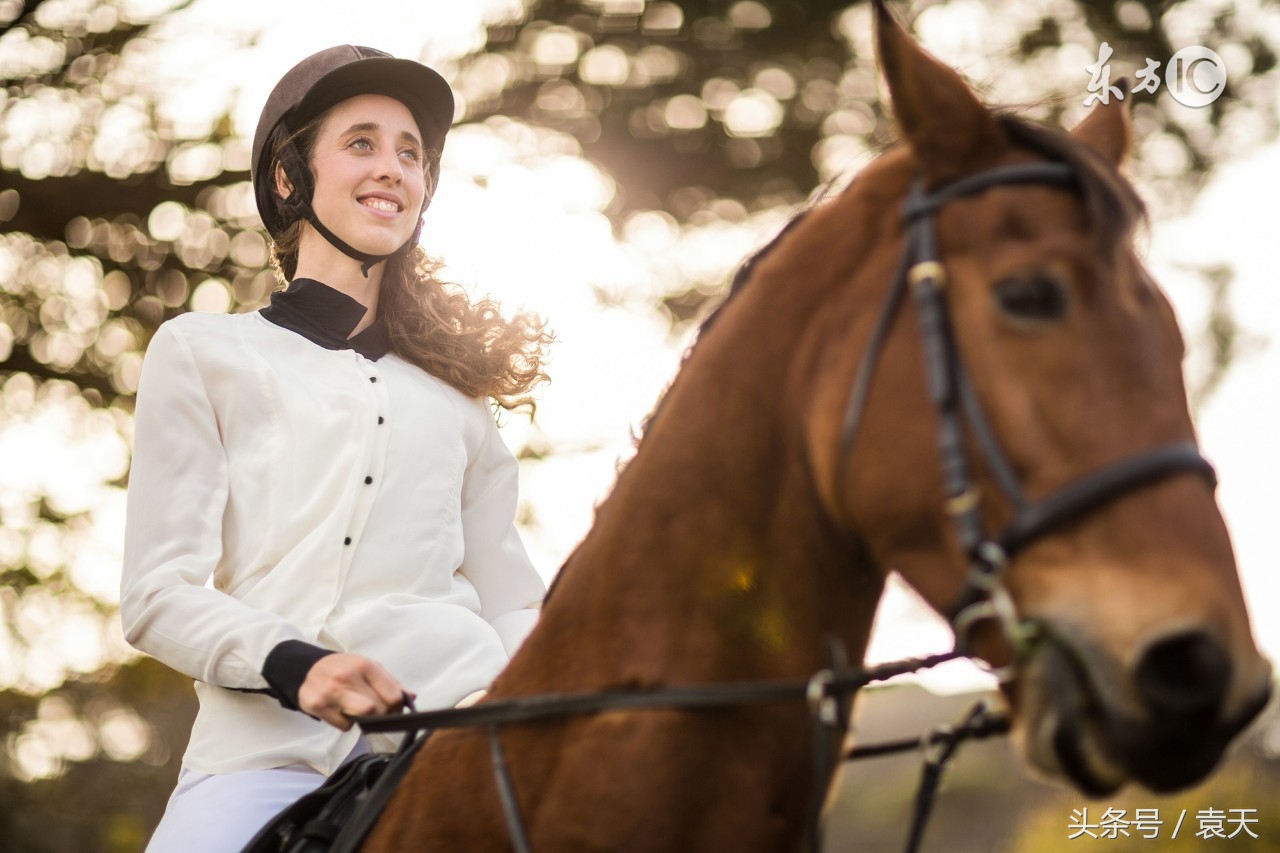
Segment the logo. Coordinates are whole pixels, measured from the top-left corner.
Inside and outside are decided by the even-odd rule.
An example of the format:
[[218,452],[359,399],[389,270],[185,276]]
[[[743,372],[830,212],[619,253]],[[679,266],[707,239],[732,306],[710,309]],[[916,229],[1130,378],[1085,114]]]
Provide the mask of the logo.
[[1211,49],[1201,46],[1190,46],[1177,51],[1165,66],[1165,81],[1169,94],[1180,103],[1189,107],[1204,107],[1216,100],[1225,89],[1227,76],[1226,66],[1221,56]]
[[[1225,63],[1219,54],[1205,46],[1191,46],[1177,51],[1166,65],[1164,79],[1170,95],[1182,105],[1194,108],[1207,106],[1217,99],[1225,89],[1227,73]],[[1089,95],[1083,101],[1084,107],[1096,103],[1108,104],[1111,97],[1121,100],[1126,96],[1119,87],[1111,85],[1109,60],[1113,52],[1108,42],[1101,42],[1097,60],[1085,69],[1090,75],[1088,86]],[[1158,72],[1161,63],[1148,57],[1143,68],[1136,70],[1136,81],[1130,93],[1156,93],[1162,81]]]

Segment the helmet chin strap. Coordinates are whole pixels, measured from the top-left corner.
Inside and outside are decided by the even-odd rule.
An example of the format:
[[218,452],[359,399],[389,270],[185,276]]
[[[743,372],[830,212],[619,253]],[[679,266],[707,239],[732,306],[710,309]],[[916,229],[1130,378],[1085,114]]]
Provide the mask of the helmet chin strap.
[[[340,238],[319,220],[310,201],[314,193],[314,181],[310,170],[293,145],[291,140],[282,146],[277,158],[294,190],[286,197],[275,195],[277,208],[285,222],[303,218],[311,224],[320,235],[341,252],[359,262],[362,274],[367,279],[372,266],[407,252],[418,242],[423,226],[421,210],[417,226],[408,241],[393,252],[385,254],[372,254],[360,251]],[[424,211],[429,197],[422,206]]]
[[319,220],[309,202],[306,202],[304,217],[328,242],[345,254],[359,262],[363,277],[368,278],[369,270],[375,265],[391,258],[407,252],[416,244],[420,236],[423,224],[420,217],[412,237],[397,250],[387,254],[375,255],[363,252],[351,246],[336,235]]

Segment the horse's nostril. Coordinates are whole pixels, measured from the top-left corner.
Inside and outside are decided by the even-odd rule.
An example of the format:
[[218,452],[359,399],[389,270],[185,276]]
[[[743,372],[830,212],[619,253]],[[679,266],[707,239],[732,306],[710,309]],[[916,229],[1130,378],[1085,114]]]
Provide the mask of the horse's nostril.
[[1136,669],[1135,680],[1139,693],[1154,716],[1171,715],[1182,718],[1197,718],[1212,719],[1218,715],[1230,681],[1231,663],[1220,643],[1206,632],[1191,631],[1173,635],[1153,643],[1143,655]]

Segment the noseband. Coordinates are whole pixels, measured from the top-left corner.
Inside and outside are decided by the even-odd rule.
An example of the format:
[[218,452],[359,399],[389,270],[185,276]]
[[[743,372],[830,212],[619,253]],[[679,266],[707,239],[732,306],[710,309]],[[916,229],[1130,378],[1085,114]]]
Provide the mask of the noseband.
[[[873,375],[893,321],[910,290],[917,309],[930,397],[937,417],[937,450],[945,493],[944,510],[952,523],[969,568],[966,580],[948,614],[958,648],[967,651],[971,628],[978,622],[994,618],[1013,653],[1013,662],[995,672],[1003,681],[1012,678],[1040,629],[1034,622],[1019,617],[1002,578],[1009,563],[1024,547],[1121,495],[1176,473],[1194,472],[1216,485],[1215,472],[1191,441],[1171,442],[1124,458],[1068,484],[1038,501],[1028,500],[991,426],[955,345],[945,298],[946,274],[938,249],[936,215],[946,203],[997,186],[1036,184],[1075,188],[1079,180],[1070,166],[1062,163],[1036,163],[999,167],[975,174],[928,193],[917,179],[903,207],[906,242],[893,285],[879,315],[868,349],[854,378],[842,428],[840,458],[846,458],[862,418]],[[994,537],[984,530],[982,493],[973,479],[965,438],[966,422],[982,461],[1013,510],[1013,520]]]

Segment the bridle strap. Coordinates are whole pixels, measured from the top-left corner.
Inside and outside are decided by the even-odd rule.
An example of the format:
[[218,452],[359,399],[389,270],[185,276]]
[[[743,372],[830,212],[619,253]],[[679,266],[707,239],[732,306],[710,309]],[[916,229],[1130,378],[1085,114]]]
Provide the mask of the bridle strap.
[[1038,634],[1040,629],[1018,623],[1009,603],[1004,599],[992,605],[992,594],[1007,597],[997,581],[1005,565],[1028,545],[1058,528],[1078,519],[1115,498],[1178,473],[1193,473],[1202,476],[1212,488],[1217,483],[1215,469],[1200,453],[1192,441],[1169,443],[1123,459],[1064,486],[1038,502],[1018,506],[1013,519],[995,540],[983,540],[978,558],[971,561],[970,573],[964,586],[946,615],[956,631],[957,643],[962,644],[978,609],[1002,621],[1012,646],[1016,651],[1026,639]]
[[1212,486],[1216,485],[1216,475],[1213,467],[1200,453],[1192,441],[1169,443],[1127,458],[1066,485],[1050,495],[1020,511],[1000,535],[998,540],[1006,555],[1011,558],[1032,541],[1098,507],[1113,498],[1177,473],[1190,472],[1200,474]]
[[1013,467],[1005,455],[998,439],[988,421],[979,399],[967,372],[962,370],[959,377],[960,402],[971,431],[986,462],[993,479],[1011,505],[1020,510],[1027,505],[1027,501]]
[[[1036,628],[1020,619],[1000,578],[1010,559],[1031,543],[1121,495],[1177,473],[1196,472],[1216,484],[1213,470],[1191,441],[1173,442],[1126,457],[1063,487],[1037,502],[1029,501],[989,421],[956,346],[945,295],[947,281],[937,240],[935,217],[946,203],[993,187],[1028,184],[1074,187],[1078,183],[1071,166],[1061,163],[1030,163],[989,169],[927,193],[919,179],[914,183],[902,208],[906,240],[898,267],[850,389],[840,439],[840,459],[847,459],[864,413],[874,374],[891,329],[909,290],[916,307],[930,400],[936,415],[936,441],[945,509],[970,568],[965,581],[948,613],[960,649],[967,644],[969,627],[978,620],[996,618],[1017,658],[1026,653]],[[998,537],[985,531],[983,497],[971,472],[968,439],[972,439],[985,468],[1013,510],[1013,519]]]
[[[925,759],[922,765],[920,782],[918,786],[914,813],[904,853],[917,853],[923,840],[924,832],[944,770],[961,742],[960,736],[942,737],[937,743],[927,745]],[[980,702],[971,709],[962,724],[960,731],[977,722],[986,709]]]
[[812,675],[806,689],[806,699],[810,712],[811,776],[806,822],[809,853],[822,853],[824,828],[822,818],[827,796],[839,764],[841,750],[849,729],[852,709],[852,692],[833,693],[829,688],[835,679],[835,673],[849,671],[846,647],[834,637],[829,637],[827,642],[828,668]]
[[854,438],[860,425],[879,358],[906,292],[906,272],[910,257],[905,251],[900,258],[890,291],[882,306],[866,350],[859,362],[847,404],[841,432],[839,459],[847,458]]
[[1076,176],[1068,164],[1036,162],[997,167],[961,178],[926,195],[921,185],[917,183],[918,192],[909,197],[903,209],[904,218],[909,222],[925,216],[932,216],[945,204],[958,198],[976,193],[994,186],[1007,186],[1031,183],[1056,185],[1069,187],[1076,185]]
[[1043,183],[1067,186],[1074,185],[1075,178],[1069,166],[1055,163],[1030,163],[998,168],[964,178],[926,195],[917,181],[902,208],[903,217],[908,226],[908,241],[893,277],[890,291],[882,307],[868,347],[860,362],[846,409],[841,436],[841,456],[845,455],[854,438],[864,410],[872,378],[888,334],[908,288],[908,272],[914,261],[921,258],[936,260],[938,255],[931,218],[943,204],[956,198],[972,194],[995,185],[1013,185],[1027,183]]
[[490,754],[500,801],[512,846],[517,853],[533,853],[528,839],[523,816],[500,738],[499,728],[497,724],[489,725]]

